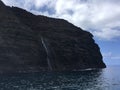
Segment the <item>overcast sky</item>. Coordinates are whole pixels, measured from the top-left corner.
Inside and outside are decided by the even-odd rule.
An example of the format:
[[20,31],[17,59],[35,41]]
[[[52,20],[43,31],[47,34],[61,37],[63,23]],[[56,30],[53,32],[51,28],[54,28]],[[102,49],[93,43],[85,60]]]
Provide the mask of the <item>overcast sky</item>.
[[105,62],[108,64],[113,64],[113,60],[115,64],[120,64],[120,45],[119,47],[120,41],[120,0],[2,0],[5,4],[11,6],[15,6],[20,7],[26,9],[26,10],[38,15],[44,15],[56,18],[62,18],[67,20],[77,26],[83,28],[83,29],[91,32],[94,36],[96,41],[99,45],[101,47],[101,51],[104,57]]

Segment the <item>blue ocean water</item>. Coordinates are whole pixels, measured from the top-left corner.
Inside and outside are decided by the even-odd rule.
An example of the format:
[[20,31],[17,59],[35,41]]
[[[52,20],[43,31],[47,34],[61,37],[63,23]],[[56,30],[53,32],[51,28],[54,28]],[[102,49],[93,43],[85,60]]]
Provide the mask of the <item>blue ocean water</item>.
[[120,90],[120,66],[109,66],[105,69],[99,70],[91,70],[75,72],[48,72],[34,73],[30,73],[12,74],[0,74],[0,90]]

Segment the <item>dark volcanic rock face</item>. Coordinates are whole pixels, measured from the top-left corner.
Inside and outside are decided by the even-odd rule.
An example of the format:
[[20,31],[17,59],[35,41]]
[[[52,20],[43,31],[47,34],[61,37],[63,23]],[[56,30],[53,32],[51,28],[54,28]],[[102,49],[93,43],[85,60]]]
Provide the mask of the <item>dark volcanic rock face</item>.
[[25,71],[29,72],[42,71],[70,71],[83,69],[90,68],[102,68],[106,67],[102,60],[102,56],[99,49],[98,45],[94,42],[92,34],[81,29],[64,20],[60,19],[56,19],[50,18],[43,16],[36,16],[24,10],[15,7],[9,8],[11,7],[6,7],[0,0],[0,71],[3,72],[21,72]]

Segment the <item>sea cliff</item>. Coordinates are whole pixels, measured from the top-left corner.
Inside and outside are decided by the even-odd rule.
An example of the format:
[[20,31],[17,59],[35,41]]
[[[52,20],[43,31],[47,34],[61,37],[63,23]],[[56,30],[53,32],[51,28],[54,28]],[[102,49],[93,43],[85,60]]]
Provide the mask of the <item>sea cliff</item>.
[[91,68],[105,68],[106,66],[103,61],[99,46],[96,44],[91,33],[81,29],[81,28],[77,27],[65,20],[61,19],[50,18],[45,16],[37,15],[35,15],[22,9],[15,7],[11,7],[5,6],[0,0],[0,72],[29,72],[50,71],[71,71],[84,69]]

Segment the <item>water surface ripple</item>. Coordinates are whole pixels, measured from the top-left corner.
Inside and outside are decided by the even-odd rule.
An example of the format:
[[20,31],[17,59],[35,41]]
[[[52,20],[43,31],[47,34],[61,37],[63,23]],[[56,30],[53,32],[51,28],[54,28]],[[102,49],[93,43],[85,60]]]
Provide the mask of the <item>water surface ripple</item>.
[[33,73],[9,74],[0,74],[0,90],[120,90],[120,73],[119,71],[120,67],[118,66],[119,67],[115,66],[117,67],[109,67],[105,69],[101,70],[82,71],[76,72],[49,72]]

